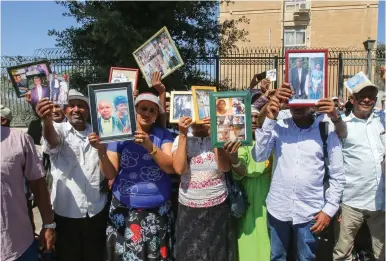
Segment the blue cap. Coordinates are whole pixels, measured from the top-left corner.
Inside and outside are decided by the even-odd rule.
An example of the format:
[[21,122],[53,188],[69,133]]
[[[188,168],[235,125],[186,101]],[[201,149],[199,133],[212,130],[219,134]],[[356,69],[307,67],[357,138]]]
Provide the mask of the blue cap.
[[117,96],[116,98],[115,96],[114,102],[115,106],[119,106],[118,105],[123,103],[125,104],[128,104],[128,99],[124,96]]

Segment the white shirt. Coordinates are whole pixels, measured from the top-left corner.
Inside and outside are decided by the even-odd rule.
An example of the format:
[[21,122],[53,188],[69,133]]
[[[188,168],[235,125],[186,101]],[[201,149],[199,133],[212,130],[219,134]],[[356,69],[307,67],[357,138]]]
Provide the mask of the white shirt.
[[352,113],[343,119],[347,125],[348,135],[346,139],[342,140],[342,144],[346,179],[346,184],[343,192],[342,201],[343,203],[352,207],[371,211],[380,210],[385,210],[385,177],[382,173],[382,168],[381,164],[385,155],[385,130],[384,126],[381,122],[380,117],[373,113],[367,120],[359,119]]
[[67,122],[53,124],[60,137],[60,146],[50,150],[48,142],[43,138],[43,144],[44,152],[50,155],[51,164],[52,168],[53,184],[51,196],[52,205],[55,213],[61,216],[72,218],[84,218],[87,214],[91,217],[99,213],[104,207],[106,203],[106,195],[100,193],[100,184],[104,178],[99,167],[99,159],[97,150],[90,146],[87,136],[92,132],[92,128],[88,123],[85,131],[79,132],[74,129],[71,124]]
[[256,162],[261,162],[267,160],[273,149],[274,155],[272,181],[266,202],[269,213],[277,219],[284,221],[292,221],[294,225],[308,222],[312,220],[315,214],[322,211],[331,217],[335,214],[339,207],[340,199],[345,182],[342,152],[339,140],[335,132],[329,132],[327,142],[329,161],[330,188],[326,192],[324,197],[323,180],[324,176],[323,145],[319,130],[319,123],[322,119],[322,116],[316,118],[312,126],[308,129],[301,129],[297,127],[291,118],[280,121],[266,119],[261,129],[257,129],[255,135],[256,139],[255,150],[253,157]]
[[54,88],[59,88],[60,87],[59,82],[59,80],[57,79],[53,80],[55,81]]
[[302,74],[302,68],[298,68],[298,72],[299,82],[301,82]]
[[37,85],[36,87],[38,92],[38,98],[39,100],[42,99],[42,86],[41,85]]

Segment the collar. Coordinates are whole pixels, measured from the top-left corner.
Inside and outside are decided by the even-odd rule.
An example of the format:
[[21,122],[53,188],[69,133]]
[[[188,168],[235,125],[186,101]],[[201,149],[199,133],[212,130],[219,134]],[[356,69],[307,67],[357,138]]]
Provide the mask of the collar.
[[[75,130],[73,126],[67,121],[62,123],[65,125],[65,130],[70,132],[70,131],[74,133],[79,134],[81,136],[83,136],[79,131]],[[91,133],[92,132],[92,128],[90,124],[86,123],[86,127],[85,131],[88,133]]]
[[354,111],[352,111],[349,116],[345,117],[348,119],[346,120],[351,120],[361,122],[367,123],[367,124],[372,122],[372,121],[376,116],[376,115],[373,110],[373,112],[372,112],[367,120],[365,119],[361,119],[355,116],[353,112]]
[[307,129],[299,128],[295,123],[292,117],[291,118],[292,125],[296,128],[301,131],[310,131],[315,128],[319,128],[319,124],[324,118],[324,114],[320,114],[315,116],[314,117],[314,121],[312,125],[308,128]]

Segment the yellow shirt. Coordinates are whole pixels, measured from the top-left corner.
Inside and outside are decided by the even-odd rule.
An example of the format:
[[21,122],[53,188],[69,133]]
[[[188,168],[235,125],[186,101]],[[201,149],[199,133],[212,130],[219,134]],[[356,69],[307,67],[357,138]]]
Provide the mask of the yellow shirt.
[[113,126],[112,117],[110,119],[106,120],[102,118],[101,119],[101,126],[102,128],[103,134],[107,135],[111,134],[113,130]]

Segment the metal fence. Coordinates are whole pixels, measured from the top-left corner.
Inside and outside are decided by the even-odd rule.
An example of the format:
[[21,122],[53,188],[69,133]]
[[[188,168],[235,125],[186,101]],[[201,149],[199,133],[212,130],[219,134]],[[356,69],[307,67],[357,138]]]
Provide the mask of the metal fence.
[[[221,56],[201,57],[196,58],[191,69],[200,73],[202,80],[195,82],[188,82],[192,85],[199,85],[203,83],[218,86],[219,90],[230,89],[243,89],[248,87],[252,78],[255,74],[276,68],[277,72],[277,80],[274,84],[274,88],[280,86],[284,80],[285,72],[285,59],[283,50],[279,47],[259,48],[253,48],[235,49]],[[32,57],[1,57],[1,74],[0,95],[1,103],[11,108],[15,116],[13,123],[14,126],[26,126],[33,115],[33,111],[23,98],[17,98],[8,76],[6,68],[12,66],[23,63],[45,59],[49,59],[52,71],[63,72],[67,72],[73,78],[77,78],[83,81],[84,86],[89,83],[93,83],[93,79],[104,78],[96,76],[96,71],[92,63],[86,59],[80,59],[74,58],[62,49],[53,48],[51,49],[40,49],[36,51]],[[338,96],[343,98],[347,98],[347,91],[344,90],[343,84],[346,79],[361,71],[368,73],[368,64],[371,64],[372,72],[369,78],[376,83],[381,82],[379,78],[379,66],[385,65],[385,50],[374,50],[369,53],[365,49],[351,48],[328,48],[328,81],[329,97]],[[184,67],[180,70],[184,71]]]

